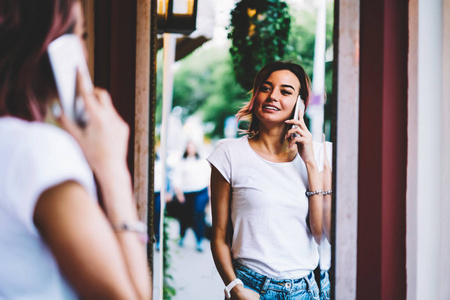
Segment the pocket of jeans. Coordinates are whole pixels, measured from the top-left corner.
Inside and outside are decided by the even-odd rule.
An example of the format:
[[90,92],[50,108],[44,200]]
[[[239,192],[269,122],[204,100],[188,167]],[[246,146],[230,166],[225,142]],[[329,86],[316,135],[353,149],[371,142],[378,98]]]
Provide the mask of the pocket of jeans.
[[318,286],[316,282],[314,280],[313,282],[309,288],[309,292],[312,299],[316,300],[320,300],[320,298]]
[[330,300],[330,291],[328,290],[321,293],[321,300]]
[[260,290],[258,286],[258,282],[249,274],[244,270],[237,268],[235,271],[236,276],[243,281],[244,285],[244,287],[249,289],[259,294]]

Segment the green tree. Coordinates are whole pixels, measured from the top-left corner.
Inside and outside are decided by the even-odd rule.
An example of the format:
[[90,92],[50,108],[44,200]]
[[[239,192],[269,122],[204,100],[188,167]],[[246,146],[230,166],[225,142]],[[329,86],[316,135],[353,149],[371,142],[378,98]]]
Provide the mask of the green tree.
[[[247,92],[236,82],[232,67],[231,58],[227,47],[218,47],[207,46],[198,49],[181,61],[177,63],[174,79],[173,107],[178,106],[183,108],[183,118],[193,114],[198,113],[202,115],[205,122],[211,122],[215,125],[211,136],[223,136],[223,132],[224,122],[227,117],[234,115],[244,102],[248,100]],[[160,123],[161,117],[161,107],[162,97],[161,93],[162,87],[162,80],[158,82],[157,93],[157,112],[156,121]],[[162,74],[157,77],[161,78]]]
[[232,41],[232,45],[230,49],[236,78],[239,83],[244,89],[251,90],[253,83],[253,79],[258,71],[267,63],[282,59],[284,55],[291,22],[288,7],[284,1],[278,0],[240,0],[231,12],[231,20],[228,38]]
[[[232,45],[216,47],[207,43],[177,63],[174,78],[174,91],[173,106],[182,106],[184,117],[197,113],[202,115],[205,122],[210,122],[214,124],[214,128],[211,133],[211,137],[223,137],[224,122],[227,117],[235,115],[239,108],[251,98],[249,94],[251,87],[244,89],[237,82],[234,71],[233,62],[229,50]],[[291,16],[290,33],[286,43],[286,49],[282,59],[294,61],[302,65],[312,78],[314,53],[316,15],[313,7],[298,9],[290,7],[289,12]],[[158,53],[157,95],[157,110],[156,119],[157,123],[161,123],[162,59],[162,53]],[[327,28],[326,43],[328,51],[332,50],[333,10],[333,2],[327,2]],[[332,87],[332,60],[326,63],[326,92],[329,100],[331,97]],[[331,118],[331,109],[330,100],[325,107],[325,117],[327,121]],[[253,82],[253,76],[248,80]]]

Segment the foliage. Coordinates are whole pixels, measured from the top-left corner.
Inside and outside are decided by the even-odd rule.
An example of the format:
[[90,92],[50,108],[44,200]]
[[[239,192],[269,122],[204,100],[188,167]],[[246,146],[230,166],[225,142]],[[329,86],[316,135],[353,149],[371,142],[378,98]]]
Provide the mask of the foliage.
[[157,124],[161,124],[162,120],[162,89],[163,75],[162,70],[163,70],[162,66],[163,62],[163,51],[159,50],[157,54],[157,66],[156,87],[156,100],[155,119],[155,123]]
[[168,217],[165,217],[163,224],[163,250],[164,248],[163,255],[163,300],[171,300],[173,296],[177,294],[175,288],[170,284],[173,279],[172,275],[170,275],[168,271],[170,268],[171,263],[171,259],[169,245],[168,240],[169,242],[169,237],[167,229],[168,227]]
[[[234,71],[234,63],[228,50],[231,46],[231,40],[229,46],[216,46],[207,43],[176,64],[176,70],[174,76],[174,91],[173,106],[181,106],[183,110],[183,118],[193,114],[201,114],[204,121],[214,124],[214,129],[210,134],[214,139],[223,137],[224,122],[226,118],[235,114],[238,110],[251,97],[247,94],[252,88],[243,88],[237,82]],[[315,33],[315,25],[316,13],[313,6],[297,8],[292,6],[288,8],[291,16],[290,32],[282,59],[289,60],[301,64],[309,75],[313,76],[313,68]],[[162,59],[162,53],[158,53],[157,95],[156,123],[161,123]],[[328,2],[327,9],[326,42],[327,51],[332,51],[333,17],[333,2]],[[327,98],[332,99],[332,73],[333,61],[326,61],[325,80]],[[325,119],[328,123],[331,118],[331,101],[327,101],[325,107]],[[252,81],[254,77],[249,77]]]
[[[303,66],[307,74],[313,79],[314,56],[315,44],[316,14],[315,9],[296,9],[291,6],[290,11],[292,17],[291,30],[288,41],[286,53],[283,59],[293,61]],[[331,1],[327,1],[326,14],[326,51],[332,54],[333,49],[334,3]],[[333,62],[331,57],[325,64],[325,91],[327,99],[332,99],[332,82]],[[325,102],[324,112],[325,114],[325,131],[328,140],[330,134],[329,129],[332,116],[332,104],[329,100]]]
[[[291,29],[287,43],[285,56],[282,59],[293,61],[301,65],[313,80],[314,51],[315,47],[316,12],[317,11],[309,9],[300,9],[290,8],[290,13],[292,17]],[[326,47],[327,51],[332,51],[333,39],[333,27],[334,23],[333,18],[333,2],[327,2],[326,33]],[[332,61],[328,61],[326,65],[325,81],[327,94],[330,94],[332,90]]]
[[204,122],[211,122],[215,123],[215,126],[211,136],[223,136],[225,119],[230,116],[235,115],[238,110],[249,98],[248,94],[236,81],[231,64],[231,59],[226,52],[226,56],[221,65],[217,64],[211,77],[211,83],[212,91],[201,108]]
[[[184,118],[195,113],[202,114],[204,122],[211,122],[215,125],[211,136],[223,136],[224,121],[228,117],[234,115],[244,102],[248,100],[247,92],[236,82],[232,67],[230,55],[228,51],[228,47],[218,47],[204,46],[193,53],[184,59],[177,65],[177,69],[174,75],[174,87],[173,106],[179,106],[183,107],[182,118]],[[156,116],[157,122],[161,120],[161,95],[162,83],[159,82],[157,90],[157,112]]]
[[262,0],[258,1],[250,0],[242,0],[236,4],[236,7],[231,12],[231,22],[229,27],[230,31],[228,37],[232,42],[232,47],[229,49],[233,59],[234,72],[237,80],[245,90],[250,90],[253,84],[253,80],[257,72],[265,65],[270,62],[281,59],[284,55],[290,27],[290,17],[288,8],[285,2],[278,0]]

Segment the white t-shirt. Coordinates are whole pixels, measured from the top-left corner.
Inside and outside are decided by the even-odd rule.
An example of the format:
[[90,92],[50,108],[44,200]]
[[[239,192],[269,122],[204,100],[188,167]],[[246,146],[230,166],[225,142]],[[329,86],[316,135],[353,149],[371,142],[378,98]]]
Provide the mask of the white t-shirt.
[[183,191],[184,193],[200,191],[208,187],[210,178],[210,167],[208,163],[204,158],[187,157],[185,158],[181,158],[180,160],[174,168],[172,182],[174,187],[179,189]]
[[327,271],[330,269],[331,265],[331,246],[329,242],[325,236],[325,234],[322,234],[321,242],[319,247],[320,263],[320,270],[323,271]]
[[[233,259],[246,266],[264,275],[276,278],[300,278],[306,276],[317,267],[319,257],[317,245],[306,223],[309,203],[305,193],[308,186],[308,180],[306,166],[298,154],[292,162],[278,163],[270,162],[259,156],[251,147],[247,136],[238,139],[223,141],[211,155],[208,160],[222,175],[230,183],[232,196],[231,207],[231,218],[234,231],[231,248]],[[320,153],[321,144],[314,144],[315,157],[320,171],[324,168]]]
[[92,173],[77,142],[66,132],[54,126],[37,122],[29,122],[10,117],[0,117],[0,299],[77,299],[76,295],[62,275],[50,250],[41,238],[33,220],[34,211],[37,200],[44,191],[67,180],[73,180],[78,182],[96,199],[95,186]]
[[154,163],[154,192],[161,192],[162,177],[163,165],[161,159],[156,159]]

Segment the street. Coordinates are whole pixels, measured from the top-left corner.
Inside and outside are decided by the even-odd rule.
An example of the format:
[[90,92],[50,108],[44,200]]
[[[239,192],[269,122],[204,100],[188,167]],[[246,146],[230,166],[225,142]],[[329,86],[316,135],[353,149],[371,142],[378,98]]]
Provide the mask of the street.
[[[178,235],[179,226],[177,220],[170,220],[168,233],[170,237],[169,246],[169,252],[171,256],[171,266],[168,273],[173,276],[172,286],[176,289],[176,294],[171,300],[217,300],[224,299],[223,284],[221,279],[216,270],[211,253],[209,240],[205,239],[203,242],[203,252],[198,252],[196,249],[195,237],[193,232],[190,228],[186,234],[182,249],[178,244]],[[154,299],[159,300],[160,295],[159,280],[160,252],[155,251],[154,262]]]

